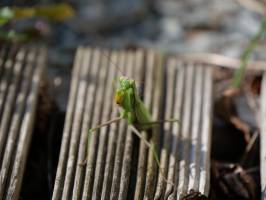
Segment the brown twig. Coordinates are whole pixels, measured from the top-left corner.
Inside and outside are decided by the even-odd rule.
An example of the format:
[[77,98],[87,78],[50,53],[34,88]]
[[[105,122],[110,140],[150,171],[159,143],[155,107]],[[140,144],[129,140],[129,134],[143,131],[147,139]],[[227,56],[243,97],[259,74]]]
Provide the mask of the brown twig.
[[[241,64],[241,60],[239,59],[232,58],[225,56],[217,54],[209,53],[190,53],[186,54],[181,54],[177,57],[183,60],[193,62],[197,62],[207,64],[235,69],[239,68],[240,64]],[[247,64],[247,69],[260,70],[266,70],[266,61],[249,61],[248,66]]]

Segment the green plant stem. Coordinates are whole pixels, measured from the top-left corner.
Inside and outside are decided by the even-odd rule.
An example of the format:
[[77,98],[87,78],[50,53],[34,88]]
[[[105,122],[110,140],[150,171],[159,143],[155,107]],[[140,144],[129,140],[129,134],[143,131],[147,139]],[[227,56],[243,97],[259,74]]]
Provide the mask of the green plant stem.
[[235,87],[239,88],[241,85],[245,72],[248,62],[253,51],[254,50],[263,34],[266,30],[266,19],[265,17],[261,24],[260,28],[258,31],[250,41],[249,44],[243,53],[241,57],[241,64],[239,68],[235,71],[234,76],[233,83],[233,87]]

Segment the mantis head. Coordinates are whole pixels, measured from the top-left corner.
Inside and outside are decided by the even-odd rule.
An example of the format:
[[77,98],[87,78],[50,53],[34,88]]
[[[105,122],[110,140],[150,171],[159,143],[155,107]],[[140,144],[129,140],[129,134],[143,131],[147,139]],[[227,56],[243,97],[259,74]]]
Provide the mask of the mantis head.
[[124,76],[121,76],[118,80],[118,85],[115,94],[114,98],[117,105],[118,105],[126,110],[131,110],[133,105],[132,104],[134,100],[134,95],[135,81]]

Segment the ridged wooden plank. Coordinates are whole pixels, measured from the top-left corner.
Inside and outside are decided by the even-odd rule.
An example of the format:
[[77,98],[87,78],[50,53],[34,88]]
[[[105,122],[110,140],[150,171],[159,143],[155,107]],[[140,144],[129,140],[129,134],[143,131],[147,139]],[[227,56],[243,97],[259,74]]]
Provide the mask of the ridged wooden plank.
[[[119,189],[118,198],[120,200],[126,199],[128,194],[128,189],[129,185],[130,177],[133,174],[130,174],[132,165],[132,160],[133,142],[133,138],[132,131],[131,131],[128,126],[126,130],[124,153],[123,157],[121,170],[120,185]],[[127,52],[127,60],[125,64],[126,70],[125,72],[129,78],[130,77],[137,78],[139,74],[136,74],[136,68],[134,65],[135,58],[134,57],[134,53],[132,52]]]
[[[158,120],[160,119],[161,111],[161,106],[163,98],[162,88],[163,78],[164,78],[163,73],[162,66],[163,62],[161,56],[153,52],[147,55],[149,60],[149,56],[154,56],[150,59],[152,59],[150,63],[148,63],[147,68],[152,68],[153,80],[151,87],[152,88],[147,88],[147,91],[145,91],[145,95],[147,93],[151,93],[152,100],[150,105],[146,105],[151,108],[150,111],[152,113],[152,117],[154,121]],[[144,199],[150,199],[154,197],[155,190],[157,178],[158,167],[154,157],[154,155],[151,149],[149,149],[148,159],[147,164],[147,171],[145,188],[144,195]],[[150,143],[152,143],[155,145],[157,153],[158,155],[159,149],[158,149],[160,133],[159,130],[160,125],[154,125],[152,129],[152,134]]]
[[[109,133],[107,133],[108,140],[106,156],[106,163],[104,171],[104,176],[102,192],[101,199],[104,200],[110,199],[111,190],[112,184],[112,180],[114,169],[115,156],[117,143],[118,126],[118,122],[110,125]],[[111,119],[117,118],[119,114],[117,109],[114,106],[112,101],[109,102],[111,102],[113,107],[111,115]],[[116,52],[112,52],[111,55],[110,60],[115,63],[118,63],[118,53]],[[114,75],[116,78],[119,72],[120,71],[118,71],[112,67],[112,63],[109,63],[109,67],[115,70]],[[111,93],[110,99],[113,99],[113,90],[111,90],[110,89]],[[121,65],[120,69],[124,69]],[[113,84],[113,80],[111,80],[112,82]]]
[[188,64],[186,67],[185,80],[185,89],[184,98],[183,113],[182,122],[181,120],[182,125],[180,139],[179,154],[180,158],[179,167],[179,177],[177,195],[180,196],[185,193],[186,193],[187,189],[188,180],[189,158],[189,140],[191,133],[191,126],[190,128],[191,121],[192,101],[193,85],[192,87],[194,77],[193,70],[194,70],[192,65]]
[[211,147],[211,137],[212,115],[212,94],[213,90],[212,75],[212,69],[213,68],[209,67],[205,69],[204,74],[204,79],[205,77],[204,83],[203,94],[202,116],[202,126],[201,133],[198,134],[202,137],[199,139],[200,145],[200,150],[196,153],[199,153],[200,157],[200,163],[199,167],[200,171],[199,188],[198,191],[202,194],[206,196],[208,196],[210,187],[210,167],[211,161],[210,163]]
[[261,116],[260,121],[261,119],[260,125],[261,125],[260,152],[260,170],[261,176],[260,174],[261,180],[261,199],[266,199],[266,170],[265,172],[266,166],[266,121],[265,123],[266,115],[266,72],[264,72],[263,75],[262,85],[261,94]]
[[[182,112],[184,97],[185,67],[179,62],[175,59],[173,59],[173,64],[169,66],[175,68],[176,74],[177,72],[174,88],[175,98],[174,96],[173,114],[172,118],[177,119],[179,119],[179,123],[176,123],[172,124],[172,140],[171,144],[172,146],[169,158],[168,173],[168,177],[167,175],[168,180],[170,183],[167,183],[165,194],[165,199],[175,199],[176,197],[176,192],[177,188],[176,187],[178,183],[179,179],[179,163],[180,157],[178,152],[179,150],[179,145],[180,145],[179,141],[181,129],[182,123],[181,125],[182,117]],[[168,72],[168,78],[171,78],[169,73],[169,69]],[[174,183],[174,186],[171,184],[172,183]]]
[[[118,134],[117,144],[116,151],[115,149],[115,154],[114,169],[113,176],[111,184],[111,193],[110,198],[111,200],[118,199],[120,185],[122,168],[122,164],[124,152],[126,136],[126,125],[125,121],[123,121],[119,123],[119,125]],[[124,73],[128,73],[127,69],[128,70],[129,70],[126,66],[128,56],[127,55],[125,52],[121,52],[120,55],[120,59],[118,62],[118,66],[122,71]]]
[[77,96],[78,98],[74,112],[74,116],[72,124],[72,132],[70,142],[70,146],[68,154],[67,163],[66,173],[65,174],[65,178],[63,194],[62,198],[67,200],[70,196],[72,191],[72,183],[73,183],[76,165],[77,155],[77,147],[79,142],[81,125],[82,123],[83,117],[84,116],[79,113],[83,113],[86,99],[87,81],[86,81],[89,71],[88,63],[90,62],[91,52],[89,51],[84,51],[85,56],[83,56],[83,58],[81,62],[81,75],[79,81]]
[[[102,56],[107,56],[102,54],[100,50],[98,50],[94,58],[93,67],[97,67],[99,71],[98,77],[94,77],[97,79],[96,88],[97,86],[97,91],[95,96],[95,100],[92,123],[91,124],[90,128],[94,127],[98,125],[102,122],[101,119],[103,109],[102,108],[102,103],[105,98],[105,89],[106,85],[105,83],[108,75],[108,71],[105,66],[101,65],[104,64],[101,62]],[[99,130],[93,133],[89,138],[88,156],[86,169],[86,173],[84,186],[83,193],[83,199],[92,199],[94,183],[95,175],[94,177],[95,171],[95,167],[97,159],[98,146],[99,140]]]
[[[174,125],[170,123],[166,123],[164,124],[163,145],[160,157],[160,164],[161,172],[159,175],[159,179],[158,179],[156,191],[154,200],[155,199],[160,199],[162,198],[167,184],[165,180],[167,177],[168,169],[169,155],[171,147],[172,125]],[[165,103],[166,104],[165,109],[165,115],[164,115],[166,119],[170,119],[173,118],[173,104],[174,98],[175,92],[174,94],[175,78],[176,75],[175,70],[175,60],[171,59],[166,63],[169,67],[166,69],[166,84],[165,88],[167,88],[166,98]],[[170,181],[169,179],[169,183],[171,183]]]
[[11,49],[4,64],[2,77],[1,78],[1,92],[3,111],[0,120],[0,136],[1,140],[0,149],[1,164],[0,179],[0,199],[18,199],[23,177],[26,161],[31,140],[35,113],[40,82],[42,77],[46,55],[45,49],[39,48],[26,47],[14,50]]
[[[16,60],[14,64],[13,72],[11,73],[15,74],[12,77],[10,86],[9,91],[6,98],[3,110],[3,113],[1,118],[0,133],[0,155],[3,155],[4,146],[4,142],[5,142],[8,135],[8,131],[10,118],[12,114],[12,110],[14,102],[16,99],[17,92],[17,88],[18,88],[22,73],[21,74],[23,62],[25,54],[25,50],[21,50],[16,56]],[[24,75],[25,81],[28,81],[27,73],[24,72]],[[22,92],[25,96],[26,91]],[[30,67],[27,68],[30,69]]]
[[[4,188],[6,184],[8,173],[11,163],[11,158],[13,153],[15,149],[15,145],[19,136],[19,131],[21,127],[21,122],[25,108],[26,101],[27,95],[31,81],[31,79],[33,68],[32,60],[33,55],[28,53],[27,58],[27,62],[25,68],[21,74],[21,69],[24,64],[22,59],[18,59],[17,63],[14,66],[14,77],[13,84],[10,85],[11,92],[7,95],[13,99],[7,98],[1,124],[0,133],[1,137],[1,141],[6,141],[6,145],[1,145],[1,155],[3,155],[3,159],[1,167],[1,182],[2,186],[0,190],[0,195],[3,196]],[[22,73],[22,79],[21,88],[18,94],[15,93],[18,91],[11,90],[13,86],[19,85],[18,79]],[[13,103],[11,103],[16,99],[16,103],[14,113],[12,113]],[[2,150],[5,151],[3,154]],[[18,57],[20,54],[18,52]],[[9,118],[12,116],[12,119]],[[36,52],[31,52],[34,53]],[[17,94],[17,99],[16,97]]]
[[[135,194],[134,199],[143,199],[145,189],[146,175],[145,177],[147,170],[147,165],[148,149],[144,141],[142,141],[144,140],[140,141],[139,158],[138,165],[137,180]],[[154,60],[154,56],[153,52],[150,51],[146,56],[146,61],[145,65],[150,67],[145,67],[145,77],[144,94],[145,92],[144,102],[148,109],[151,109],[152,97],[152,90],[153,70]],[[144,131],[142,133],[144,139],[148,140],[148,133]]]
[[9,189],[7,193],[7,199],[19,199],[19,193],[22,182],[23,175],[30,143],[31,141],[32,132],[34,120],[37,101],[38,94],[42,71],[43,71],[45,59],[45,50],[40,50],[39,55],[37,55],[37,59],[38,58],[35,62],[36,66],[33,73],[29,93],[27,98],[25,112],[23,117],[20,131],[18,140],[18,144],[15,156],[15,160],[12,171],[10,180]]
[[[4,62],[3,73],[1,78],[0,87],[0,116],[2,116],[3,115],[4,105],[5,102],[8,89],[12,74],[13,66],[13,62],[15,61],[11,58],[11,54]],[[0,146],[2,146],[2,144],[3,140],[0,140]],[[10,55],[12,51],[10,51],[9,53]]]
[[[105,162],[106,158],[107,150],[107,141],[108,137],[109,125],[108,127],[104,127],[100,129],[99,134],[99,143],[98,148],[97,159],[95,169],[95,174],[93,192],[92,199],[100,199],[101,197],[102,186],[104,177]],[[103,64],[102,62],[103,68],[108,68],[108,76],[106,81],[106,85],[105,94],[102,107],[103,111],[102,112],[101,122],[99,123],[107,121],[111,118],[111,116],[113,105],[113,91],[111,87],[115,76],[116,71],[114,67],[111,67],[108,55],[108,52],[104,51],[104,55],[106,55],[102,58]]]
[[197,191],[199,186],[199,181],[198,177],[200,176],[199,171],[200,151],[201,151],[200,147],[200,143],[201,139],[199,136],[201,135],[201,123],[202,115],[201,117],[202,105],[202,101],[203,99],[202,94],[204,93],[203,86],[203,70],[201,66],[196,66],[195,73],[195,78],[193,94],[194,96],[192,104],[193,109],[192,114],[192,122],[191,135],[190,140],[191,140],[190,144],[189,173],[188,191],[192,190]]
[[[89,84],[87,88],[86,100],[85,105],[84,112],[84,116],[81,131],[81,135],[78,152],[78,159],[77,164],[78,162],[77,168],[75,174],[74,186],[73,193],[73,199],[80,199],[81,197],[82,187],[84,180],[85,168],[81,165],[80,164],[84,162],[86,160],[87,150],[87,139],[89,126],[91,122],[90,119],[92,118],[92,114],[91,110],[93,110],[94,102],[94,97],[96,89],[95,85],[91,84]],[[93,68],[91,63],[92,63],[93,55],[94,52],[90,52],[90,61],[92,62],[87,62],[83,67],[86,68],[90,68],[88,77],[90,77],[90,79],[95,76],[97,72],[97,68]],[[86,77],[84,77],[84,80],[86,80]]]

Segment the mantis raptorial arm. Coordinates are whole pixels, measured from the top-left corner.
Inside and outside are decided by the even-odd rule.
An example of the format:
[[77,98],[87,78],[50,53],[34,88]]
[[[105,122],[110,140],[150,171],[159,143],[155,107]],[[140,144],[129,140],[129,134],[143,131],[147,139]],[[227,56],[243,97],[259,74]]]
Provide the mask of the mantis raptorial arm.
[[124,118],[122,117],[118,117],[114,119],[108,121],[93,128],[88,131],[91,133],[105,126],[107,126],[113,123],[120,121],[120,120]]
[[[102,124],[95,126],[97,127],[92,128],[89,130],[88,139],[88,143],[89,143],[91,136],[92,133],[97,130],[105,126],[107,126],[113,123],[120,121],[120,120],[124,118],[122,117],[117,117],[117,118],[110,120]],[[79,164],[82,166],[84,166],[85,165],[87,161],[87,156],[84,161],[81,163]]]

